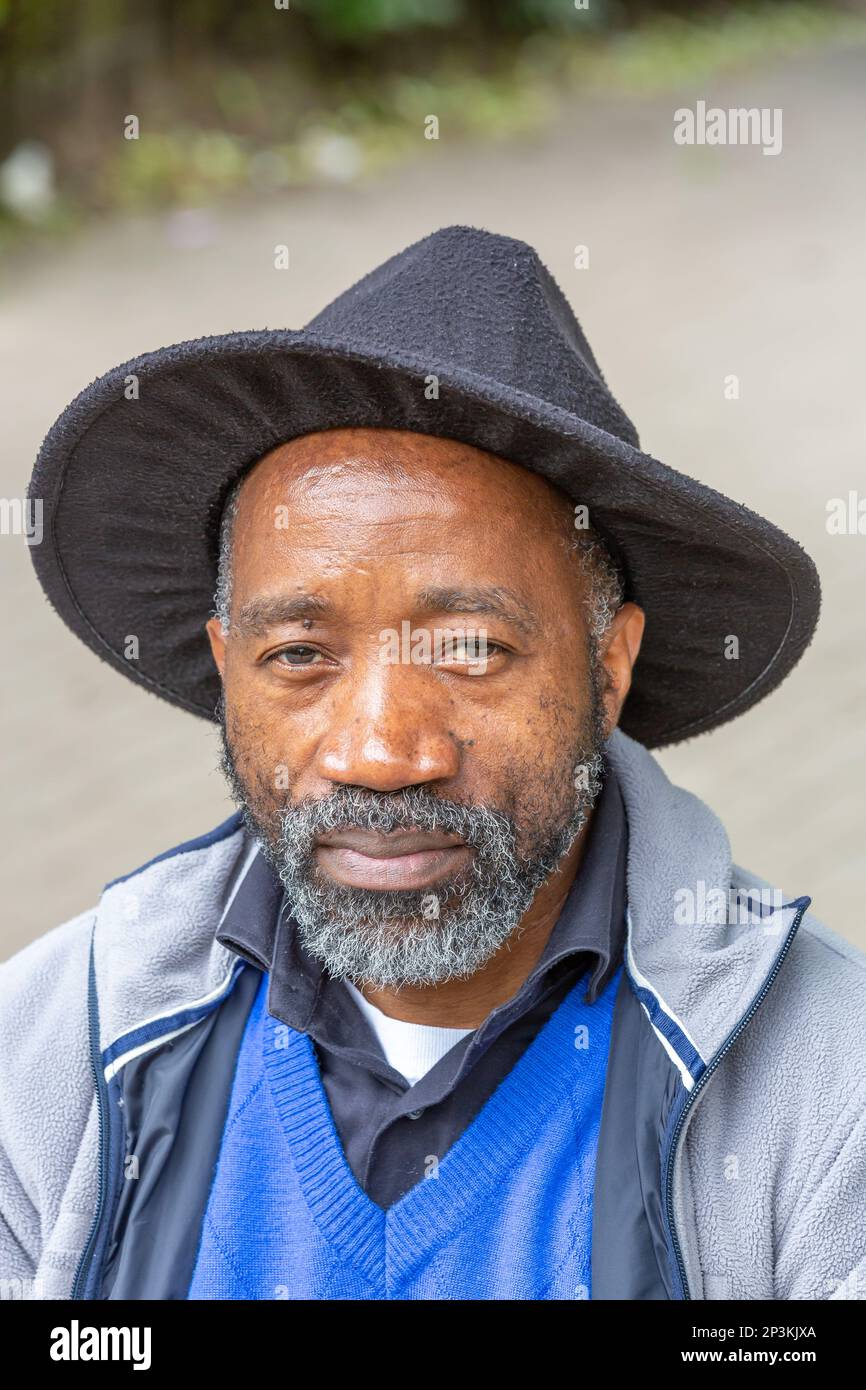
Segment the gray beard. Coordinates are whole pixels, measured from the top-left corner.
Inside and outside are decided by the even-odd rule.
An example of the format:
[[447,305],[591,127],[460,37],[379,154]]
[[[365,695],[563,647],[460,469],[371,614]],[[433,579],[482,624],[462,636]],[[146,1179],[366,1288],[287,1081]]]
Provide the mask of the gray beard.
[[[229,749],[224,716],[221,720],[223,747],[221,767],[247,825],[284,886],[302,946],[334,977],[380,988],[423,987],[472,976],[494,956],[518,928],[541,884],[551,875],[582,830],[601,789],[603,774],[601,714],[596,686],[590,736],[567,766],[582,769],[557,825],[541,824],[528,851],[518,852],[518,829],[511,815],[485,806],[468,806],[436,796],[423,787],[407,787],[395,793],[381,793],[354,786],[340,786],[323,799],[284,807],[273,814],[278,828],[268,832],[252,810]],[[320,872],[313,855],[317,836],[348,826],[383,833],[398,829],[454,833],[475,849],[469,865],[450,878],[424,890],[372,890],[339,884]]]

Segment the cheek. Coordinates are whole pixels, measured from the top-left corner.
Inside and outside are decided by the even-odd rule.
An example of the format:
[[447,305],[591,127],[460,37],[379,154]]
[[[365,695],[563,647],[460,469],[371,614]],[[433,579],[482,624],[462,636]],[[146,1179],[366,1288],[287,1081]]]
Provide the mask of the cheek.
[[247,784],[256,787],[260,795],[268,795],[275,800],[279,799],[280,783],[285,781],[285,768],[291,773],[292,751],[287,745],[285,723],[271,717],[257,705],[235,699],[227,705],[226,726],[231,752],[238,770]]
[[268,721],[263,710],[250,699],[247,692],[235,682],[226,681],[226,726],[233,748],[237,750],[245,749],[253,742],[260,739],[267,730]]
[[533,693],[533,698],[478,722],[473,735],[460,741],[464,752],[467,786],[482,799],[488,798],[512,810],[528,806],[539,808],[561,799],[563,786],[570,790],[573,761],[581,752],[589,738],[588,711],[564,698],[561,691],[549,685]]
[[590,692],[587,685],[584,700],[578,692],[583,691],[578,672],[570,671],[567,678],[564,672],[555,676],[545,673],[545,680],[538,685],[516,713],[505,735],[511,745],[516,746],[535,756],[540,763],[548,763],[557,751],[564,753],[571,749],[585,727],[590,708]]

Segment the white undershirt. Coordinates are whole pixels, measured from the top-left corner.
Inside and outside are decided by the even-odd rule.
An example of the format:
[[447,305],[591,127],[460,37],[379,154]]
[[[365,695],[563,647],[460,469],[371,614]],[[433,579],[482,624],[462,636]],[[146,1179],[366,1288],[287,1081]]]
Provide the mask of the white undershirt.
[[406,1079],[411,1086],[423,1077],[459,1040],[475,1030],[470,1028],[453,1028],[424,1025],[391,1018],[370,1002],[356,986],[347,980],[347,984],[359,1007],[374,1029],[388,1063]]

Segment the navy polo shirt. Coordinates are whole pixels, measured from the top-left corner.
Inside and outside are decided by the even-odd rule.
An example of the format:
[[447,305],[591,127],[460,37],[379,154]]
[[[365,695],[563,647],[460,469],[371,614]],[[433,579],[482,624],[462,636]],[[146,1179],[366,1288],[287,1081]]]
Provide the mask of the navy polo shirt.
[[387,1062],[378,1039],[345,983],[330,976],[301,944],[282,885],[261,854],[256,854],[216,934],[220,943],[271,974],[267,1008],[274,1017],[311,1037],[334,1121],[348,1163],[360,1187],[384,1210],[425,1177],[431,1155],[441,1160],[459,1138],[575,983],[590,970],[586,1002],[594,1002],[622,962],[625,939],[627,825],[621,793],[608,763],[580,868],[542,955],[516,994],[491,1012],[481,1025],[456,1043],[413,1087]]

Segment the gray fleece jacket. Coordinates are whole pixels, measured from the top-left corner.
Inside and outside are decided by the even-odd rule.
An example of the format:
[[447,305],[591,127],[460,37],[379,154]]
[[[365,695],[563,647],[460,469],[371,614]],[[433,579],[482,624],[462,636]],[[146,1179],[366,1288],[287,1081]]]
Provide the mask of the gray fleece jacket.
[[[715,815],[695,796],[671,784],[650,752],[617,730],[606,747],[623,792],[629,827],[626,966],[617,999],[597,1158],[592,1241],[592,1298],[812,1300],[866,1298],[866,956],[807,914],[808,897],[788,898],[731,863],[727,835]],[[0,967],[0,1296],[7,1298],[184,1298],[193,1264],[240,1034],[258,971],[215,940],[224,912],[257,850],[236,814],[210,834],[174,849],[105,889],[95,907],[45,934]]]

